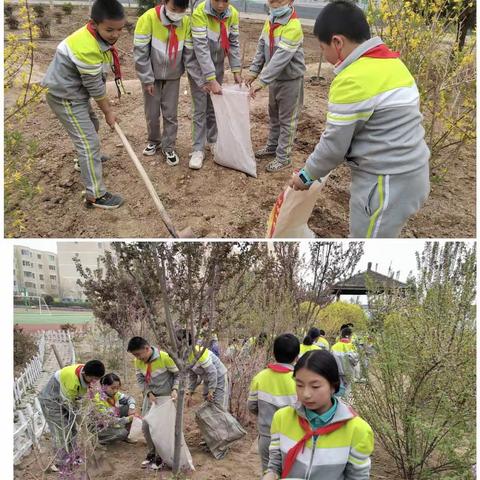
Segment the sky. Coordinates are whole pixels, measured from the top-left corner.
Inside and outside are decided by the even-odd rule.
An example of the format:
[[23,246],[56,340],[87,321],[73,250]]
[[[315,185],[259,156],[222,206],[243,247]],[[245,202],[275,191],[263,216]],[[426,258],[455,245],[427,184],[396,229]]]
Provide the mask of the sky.
[[[415,251],[422,252],[425,242],[424,240],[408,239],[373,239],[365,242],[364,249],[364,254],[357,266],[356,271],[363,271],[367,269],[368,262],[372,262],[372,268],[380,273],[387,274],[390,266],[395,272],[400,271],[399,281],[406,281],[410,271],[416,271]],[[57,253],[56,240],[45,240],[41,239],[27,240],[22,239],[14,243],[18,245],[24,245],[36,249]],[[309,247],[305,244],[302,250],[306,250]],[[345,243],[349,240],[340,240]]]

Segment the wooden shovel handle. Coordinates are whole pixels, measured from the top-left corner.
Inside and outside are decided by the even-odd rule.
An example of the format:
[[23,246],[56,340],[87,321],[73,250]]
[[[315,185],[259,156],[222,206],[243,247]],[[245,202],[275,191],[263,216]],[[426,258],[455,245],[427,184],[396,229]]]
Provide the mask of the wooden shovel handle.
[[171,235],[175,238],[179,238],[176,230],[170,217],[164,207],[157,193],[146,172],[120,127],[116,122],[115,125],[115,129],[121,140],[128,154],[132,160],[146,186],[164,223]]

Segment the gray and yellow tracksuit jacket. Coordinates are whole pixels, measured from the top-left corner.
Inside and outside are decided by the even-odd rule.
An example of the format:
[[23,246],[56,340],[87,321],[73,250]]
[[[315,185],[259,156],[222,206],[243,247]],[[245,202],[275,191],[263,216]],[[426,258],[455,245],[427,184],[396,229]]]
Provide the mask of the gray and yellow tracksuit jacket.
[[[303,77],[306,69],[305,64],[303,46],[303,32],[301,24],[294,11],[292,11],[280,17],[273,19],[269,16],[266,20],[257,45],[256,54],[250,66],[249,71],[252,76],[258,77],[258,82],[265,87],[274,81],[291,80],[297,79]],[[271,41],[272,37],[272,28],[273,30],[273,46]],[[275,28],[271,27],[278,24]]]
[[[157,8],[151,8],[140,17],[137,22],[134,35],[134,47],[133,51],[136,71],[142,84],[153,84],[155,80],[175,80],[180,78],[186,69],[192,76],[196,80],[202,85],[200,78],[200,69],[193,50],[193,42],[191,32],[191,21],[189,16],[184,16],[179,22],[172,22],[166,17],[163,7],[157,12]],[[172,35],[170,29],[172,25],[175,29],[178,42],[178,49],[176,57],[168,53]]]
[[87,100],[91,97],[96,100],[102,100],[106,95],[106,83],[107,73],[112,71],[113,59],[109,45],[101,39],[92,35],[85,25],[63,40],[57,47],[55,55],[41,83],[51,95],[64,99],[73,100]]
[[[219,387],[221,382],[227,373],[227,369],[216,355],[206,348],[203,353],[191,367],[189,370],[189,374],[188,391],[193,392],[198,384],[198,378],[199,376],[204,382],[206,392],[213,391]],[[188,359],[190,363],[194,362],[193,352]],[[195,349],[198,352],[204,349],[198,345]]]
[[223,78],[225,53],[221,43],[221,27],[220,22],[224,22],[226,29],[230,46],[228,54],[228,58],[230,66],[232,72],[240,72],[241,68],[239,37],[239,13],[231,4],[221,17],[213,10],[210,0],[205,0],[194,9],[191,20],[193,42],[195,54],[200,66],[205,82],[216,79],[221,83]]
[[[368,480],[370,476],[371,461],[369,456],[373,453],[374,443],[373,431],[367,422],[355,414],[345,403],[337,399],[337,408],[333,417],[327,425],[347,420],[345,424],[336,430],[326,434],[310,438],[303,449],[299,454],[287,478],[318,480]],[[298,402],[295,406],[287,406],[277,411],[273,418],[271,430],[270,456],[268,470],[280,475],[284,466],[285,458],[289,450],[304,437],[305,433],[299,422],[299,416],[307,420],[305,408]]]

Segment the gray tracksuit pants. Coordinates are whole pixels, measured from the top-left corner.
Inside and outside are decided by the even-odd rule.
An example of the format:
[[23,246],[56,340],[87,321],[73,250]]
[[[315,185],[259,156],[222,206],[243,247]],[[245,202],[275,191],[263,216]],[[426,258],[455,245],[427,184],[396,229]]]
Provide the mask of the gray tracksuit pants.
[[304,81],[303,76],[293,80],[278,80],[269,85],[269,117],[270,129],[266,147],[270,150],[276,150],[276,158],[283,163],[288,163],[294,142],[300,109],[303,103],[303,87]]
[[[116,441],[122,441],[126,440],[129,434],[131,423],[121,424],[120,421],[117,426],[110,426],[99,431],[98,433],[98,437],[100,444],[112,443]],[[122,405],[119,409],[119,417],[122,418],[127,417],[129,412],[129,405]]]
[[262,469],[262,473],[265,473],[268,467],[269,459],[269,449],[271,438],[270,436],[266,436],[260,434],[258,438],[258,449],[261,461]]
[[103,182],[102,173],[102,165],[100,151],[100,143],[98,135],[99,123],[98,119],[92,108],[89,100],[69,100],[60,98],[47,93],[46,98],[47,103],[63,125],[73,142],[77,152],[82,180],[85,186],[87,196],[97,198],[103,196],[107,191]]
[[350,238],[395,238],[399,236],[409,217],[415,214],[423,205],[428,197],[430,189],[429,176],[429,165],[425,164],[422,168],[407,173],[387,175],[375,175],[353,168],[351,169],[352,173],[350,207]]
[[60,387],[58,382],[53,375],[38,397],[41,408],[49,428],[54,451],[55,458],[52,463],[59,466],[67,462],[68,454],[73,451],[77,430],[75,422],[76,418],[75,411],[68,405],[60,399]]
[[[156,451],[155,446],[151,437],[149,425],[144,419],[142,422],[142,431],[144,435],[146,442],[148,451],[147,454],[150,455],[156,455]],[[143,401],[142,408],[142,417],[145,417],[149,411],[151,407],[150,400],[149,402],[148,396],[145,396]]]
[[[228,374],[225,374],[217,378],[217,385],[214,391],[213,399],[213,403],[217,406],[225,411],[228,411],[229,401],[229,395]],[[208,386],[204,381],[203,392],[203,396],[205,401],[208,394]]]
[[[154,85],[154,95],[152,96],[144,91],[144,105],[148,136],[148,142],[161,145],[163,151],[170,151],[174,149],[177,136],[178,125],[177,116],[180,82],[180,78],[175,80],[155,80]],[[163,134],[161,133],[160,124],[160,116],[162,116],[163,122]]]
[[[217,138],[217,128],[214,109],[209,93],[203,92],[189,75],[189,81],[192,98],[192,125],[193,151],[204,151],[206,142],[210,143],[215,143]],[[223,81],[223,73],[217,71],[217,80],[221,85]]]

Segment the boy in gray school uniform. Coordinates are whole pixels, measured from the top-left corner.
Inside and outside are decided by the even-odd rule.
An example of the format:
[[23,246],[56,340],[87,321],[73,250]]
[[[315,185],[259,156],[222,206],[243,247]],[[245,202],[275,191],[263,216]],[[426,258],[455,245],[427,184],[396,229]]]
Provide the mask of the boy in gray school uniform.
[[85,188],[85,196],[86,206],[107,209],[117,208],[123,204],[123,198],[119,195],[108,192],[104,184],[102,174],[102,163],[107,157],[100,155],[100,143],[98,135],[99,121],[90,104],[90,98],[94,99],[104,114],[107,123],[113,130],[116,120],[116,116],[111,107],[106,92],[106,74],[110,69],[114,70],[117,87],[121,82],[120,64],[117,51],[114,46],[119,37],[126,20],[122,5],[116,0],[95,0],[91,10],[91,21],[70,35],[59,44],[54,57],[42,81],[42,86],[49,88],[46,97],[47,103],[64,127],[71,138],[77,151],[78,165]]
[[294,9],[289,2],[277,8],[270,8],[270,14],[265,23],[258,42],[256,54],[249,69],[250,76],[245,82],[251,89],[252,97],[262,88],[269,86],[269,121],[270,125],[269,134],[266,146],[254,154],[259,159],[271,156],[276,156],[266,167],[267,172],[275,172],[289,167],[292,163],[290,157],[296,133],[299,111],[303,102],[303,83],[305,68],[303,45],[303,31]]
[[369,25],[362,10],[350,2],[342,0],[328,4],[320,13],[315,23],[314,32],[327,61],[334,65],[335,78],[330,87],[326,127],[315,149],[307,160],[303,169],[292,177],[290,184],[294,189],[303,190],[308,189],[315,179],[323,178],[333,169],[345,161],[351,169],[350,206],[350,238],[387,238],[398,237],[409,218],[419,210],[428,197],[430,187],[429,178],[429,150],[424,138],[423,118],[419,106],[420,97],[414,78],[400,59],[398,52],[392,52],[379,37],[371,37]]
[[[173,166],[179,164],[179,158],[175,150],[178,126],[177,116],[180,84],[180,79],[186,67],[194,83],[199,81],[199,89],[204,83],[201,79],[200,70],[195,58],[191,33],[190,18],[185,12],[189,4],[187,0],[167,0],[164,4],[148,10],[138,19],[134,36],[134,56],[136,72],[142,84],[144,96],[145,113],[148,133],[148,142],[142,154],[149,156],[154,155],[160,149],[165,157],[167,165]],[[163,119],[163,134],[160,130],[160,115]]]
[[205,157],[204,152],[206,141],[211,145],[215,144],[217,136],[217,130],[214,109],[209,93],[220,94],[224,75],[224,61],[227,56],[236,83],[240,84],[242,81],[240,72],[241,66],[239,40],[239,13],[233,6],[228,4],[228,0],[206,0],[197,4],[192,14],[192,33],[195,55],[199,63],[205,85],[201,88],[195,80],[189,77],[193,104],[193,149],[189,165],[193,169],[201,169]]

